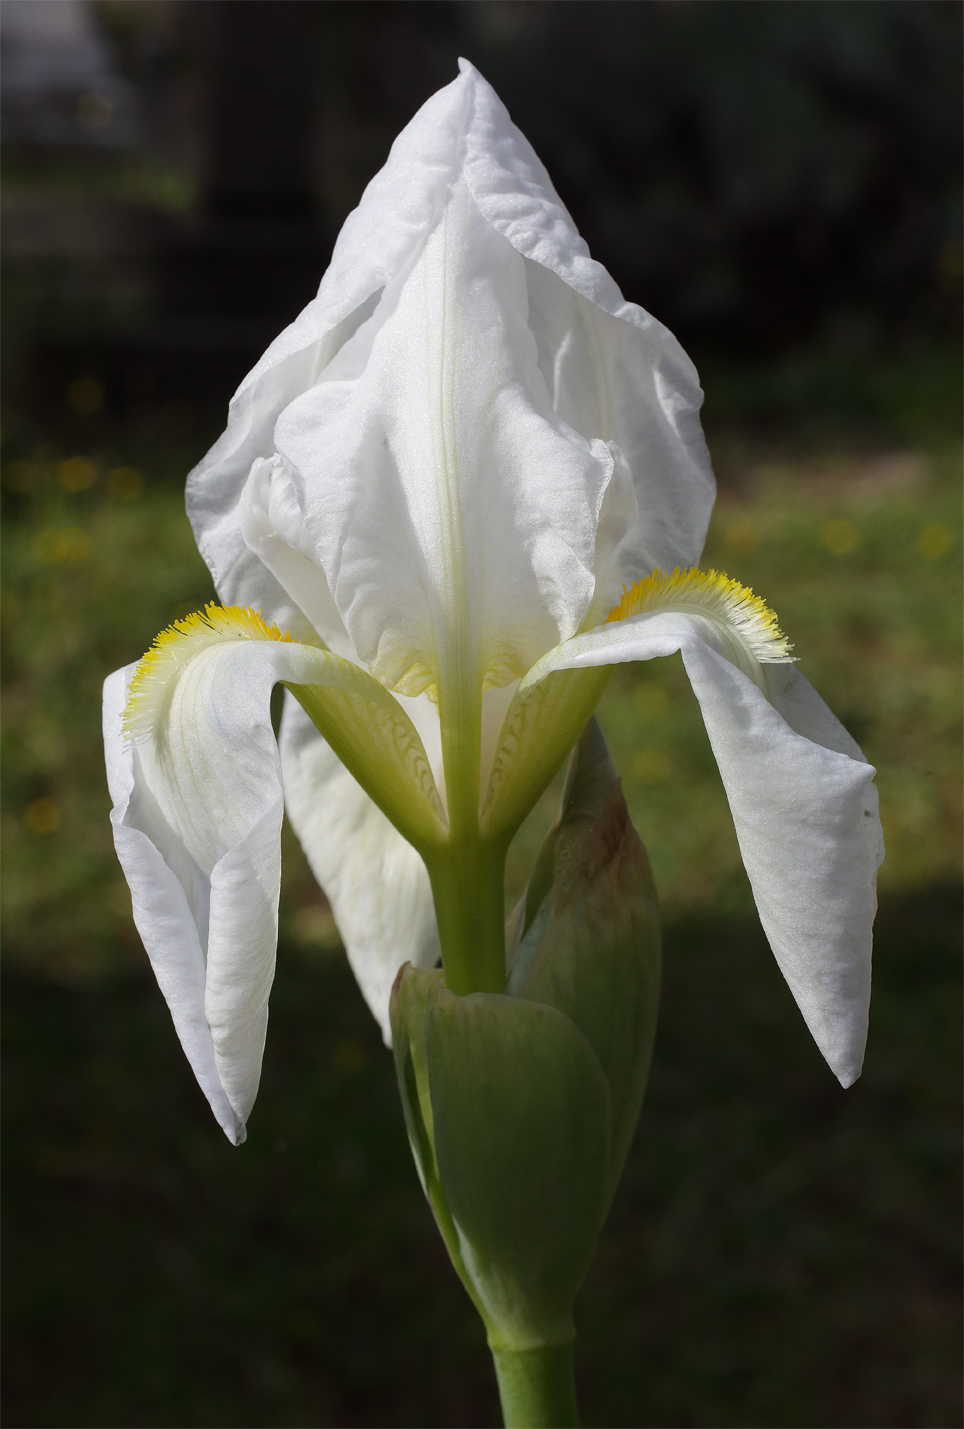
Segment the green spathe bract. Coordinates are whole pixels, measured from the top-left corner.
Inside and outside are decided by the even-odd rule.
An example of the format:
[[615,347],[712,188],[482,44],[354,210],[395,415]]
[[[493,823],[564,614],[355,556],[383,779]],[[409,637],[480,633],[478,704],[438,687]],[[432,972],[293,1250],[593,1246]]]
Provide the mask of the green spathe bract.
[[585,729],[574,754],[562,802],[562,818],[546,839],[526,895],[522,941],[514,960],[506,990],[509,994],[556,1007],[576,1024],[593,1047],[606,1077],[612,1100],[612,1135],[609,1191],[612,1196],[622,1171],[643,1100],[656,1030],[661,959],[658,901],[646,852],[631,823],[625,801],[596,718]]
[[610,1141],[610,1096],[599,1060],[574,1024],[554,1008],[497,994],[474,994],[461,998],[445,989],[437,972],[406,968],[396,997],[396,1059],[415,1157],[456,1265],[484,1319],[492,1348],[531,1349],[572,1340],[572,1303],[588,1267],[605,1210]]
[[659,925],[648,861],[631,823],[601,735],[592,720],[575,753],[559,822],[545,843],[527,898],[525,929],[504,994],[478,993],[459,998],[444,986],[440,972],[403,968],[392,996],[392,1019],[396,1064],[409,1135],[419,1172],[456,1268],[486,1324],[490,1346],[511,1366],[508,1356],[570,1343],[574,1300],[590,1261],[637,1119],[652,1050],[659,982]]

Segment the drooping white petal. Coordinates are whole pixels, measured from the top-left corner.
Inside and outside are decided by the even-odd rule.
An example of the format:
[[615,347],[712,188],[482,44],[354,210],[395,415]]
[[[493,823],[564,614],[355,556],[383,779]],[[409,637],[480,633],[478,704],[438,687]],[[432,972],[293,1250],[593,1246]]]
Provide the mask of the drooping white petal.
[[876,871],[883,853],[873,769],[802,677],[788,664],[771,666],[767,677],[777,696],[773,704],[751,678],[708,644],[694,619],[672,611],[633,616],[576,636],[545,657],[520,684],[520,697],[552,672],[648,659],[680,651],[701,710],[726,791],[742,853],[762,923],[780,967],[822,1053],[844,1087],[860,1074],[867,1029]]
[[129,683],[137,665],[133,664],[110,675],[104,685],[103,724],[108,781],[113,807],[111,815],[116,850],[131,891],[134,918],[162,992],[168,1004],[181,1045],[220,1125],[234,1145],[245,1140],[244,1118],[238,1116],[223,1088],[217,1068],[211,1030],[204,1014],[205,953],[210,885],[151,801],[138,790],[135,770],[136,750],[123,735],[122,721]]
[[286,641],[251,612],[209,608],[204,617],[191,617],[164,634],[137,668],[122,728],[118,710],[128,671],[112,676],[105,688],[105,733],[112,788],[117,849],[132,888],[136,920],[191,1062],[218,1118],[231,1140],[239,1140],[257,1091],[276,947],[283,804],[280,761],[269,715],[270,692],[280,679],[291,683],[355,771],[416,842],[443,836],[444,817],[418,735],[396,701],[362,669],[327,652]]
[[286,696],[280,739],[286,806],[293,826],[316,878],[330,901],[354,975],[390,1046],[389,1000],[395,977],[405,961],[417,967],[433,967],[441,954],[430,885],[424,861],[359,786],[294,699]]
[[614,460],[603,442],[587,442],[553,415],[526,320],[525,264],[513,247],[482,219],[464,183],[458,182],[410,270],[387,286],[376,314],[345,344],[314,386],[285,409],[276,426],[275,439],[293,474],[305,521],[325,569],[332,595],[358,654],[384,683],[409,695],[434,686],[465,664],[490,686],[517,679],[539,655],[580,626],[593,594],[596,525]]

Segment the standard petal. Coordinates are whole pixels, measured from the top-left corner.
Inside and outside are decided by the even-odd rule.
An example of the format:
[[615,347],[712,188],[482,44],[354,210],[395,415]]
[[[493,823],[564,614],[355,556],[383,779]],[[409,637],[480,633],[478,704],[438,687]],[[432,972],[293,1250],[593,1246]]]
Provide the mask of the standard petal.
[[316,633],[333,652],[357,663],[357,656],[331,597],[326,578],[304,525],[304,519],[286,465],[280,457],[256,459],[240,496],[238,511],[240,529],[249,552],[260,560],[290,599],[290,604],[270,617],[283,628],[312,644]]
[[287,811],[316,878],[328,897],[354,973],[365,998],[390,1046],[389,998],[397,972],[405,961],[422,968],[433,967],[441,956],[430,885],[424,861],[408,841],[404,839],[353,778],[295,700],[287,695],[279,740]]
[[817,710],[812,690],[785,665],[773,668],[769,679],[782,687],[783,707],[806,732],[801,734],[747,676],[701,639],[692,620],[677,613],[639,616],[597,628],[558,647],[527,675],[517,697],[523,697],[551,672],[647,659],[680,651],[701,710],[727,794],[742,854],[764,929],[782,971],[822,1053],[844,1087],[860,1074],[867,1031],[876,873],[883,851],[872,769],[832,717]]
[[[627,302],[604,267],[592,258],[541,163],[491,87],[466,61],[459,64],[471,85],[471,100],[466,122],[464,175],[481,214],[525,257],[529,324],[538,346],[539,362],[558,416],[586,438],[616,443],[628,461],[639,505],[637,518],[620,546],[621,575],[613,580],[629,583],[654,569],[697,564],[701,553],[716,489],[698,415],[703,396],[694,366],[670,331],[640,307]],[[596,569],[600,571],[609,552],[600,550]]]
[[[188,509],[200,547],[224,601],[250,604],[307,640],[303,614],[338,653],[374,664],[381,680],[409,695],[431,687],[440,645],[451,645],[452,604],[476,621],[489,684],[505,684],[580,623],[592,598],[596,616],[638,575],[698,560],[713,499],[713,481],[697,415],[702,396],[692,365],[667,329],[623,297],[605,269],[591,258],[540,162],[491,89],[470,64],[461,60],[459,78],[430,99],[394,143],[389,160],[344,226],[316,299],[272,345],[232,402],[227,432],[188,479]],[[281,414],[326,376],[328,389],[306,422],[303,399],[288,450],[303,438],[300,465],[312,499],[301,499],[314,550],[285,542],[239,513],[240,493],[259,462],[277,460],[276,427]],[[403,394],[387,384],[402,420],[370,423],[345,394],[347,347],[374,355],[374,331],[387,328],[380,345],[395,343],[387,374],[402,377]],[[447,304],[435,257],[460,226],[443,220],[464,187],[475,217],[475,274],[448,262],[462,283],[460,307]],[[335,403],[343,429],[329,433],[342,468],[357,465],[366,475],[346,494],[341,474],[322,482],[318,459],[305,459]],[[400,287],[410,293],[420,283],[425,342],[399,348]],[[521,261],[521,279],[481,281],[511,266],[493,258],[499,237]],[[474,481],[469,457],[505,469],[504,491]],[[352,543],[343,540],[345,521],[319,515],[357,502]],[[411,590],[382,587],[383,565],[409,572]],[[486,528],[497,509],[515,540],[490,542]],[[451,598],[451,560],[464,571],[464,598]],[[467,422],[464,393],[488,387]],[[506,340],[513,351],[501,374],[492,359]],[[520,456],[543,480],[519,482]],[[311,564],[324,564],[329,591],[315,585]],[[545,471],[552,471],[553,502],[541,500]],[[541,384],[526,370],[534,340]],[[632,491],[616,499],[623,465]],[[493,440],[497,424],[515,436],[509,443]],[[342,619],[353,639],[340,642]]]
[[498,687],[521,675],[540,654],[580,626],[593,596],[596,526],[615,462],[603,442],[587,442],[553,414],[528,327],[524,259],[485,221],[460,180],[410,269],[386,288],[376,314],[358,330],[313,386],[286,409],[275,426],[278,449],[291,469],[306,523],[328,578],[329,588],[357,652],[384,684],[412,695],[460,677]]
[[[703,396],[694,366],[670,332],[636,305],[622,304],[615,312],[599,307],[548,269],[530,262],[526,266],[530,326],[538,346],[539,362],[557,414],[587,439],[598,438],[617,445],[629,468],[637,503],[633,518],[610,539],[602,529],[595,565],[606,586],[599,590],[594,607],[602,613],[618,596],[621,588],[659,568],[667,570],[698,564],[715,498],[715,482],[699,419]],[[612,568],[607,581],[603,572],[607,562]]]
[[459,68],[466,95],[463,171],[477,205],[487,221],[523,255],[560,276],[569,285],[609,312],[620,308],[624,301],[617,285],[602,265],[591,258],[586,244],[554,188],[546,170],[524,135],[516,128],[495,91],[469,62],[460,58]]
[[363,670],[325,651],[285,641],[250,612],[209,609],[204,618],[194,617],[164,634],[138,668],[127,704],[123,734],[118,711],[126,672],[111,677],[105,690],[105,723],[118,851],[132,885],[137,921],[191,1062],[221,1124],[233,1140],[238,1140],[257,1093],[276,947],[283,803],[280,760],[270,721],[270,694],[275,682],[288,681],[362,779],[416,840],[443,836],[444,816],[418,735],[396,701]]
[[255,460],[275,456],[274,425],[281,411],[311,385],[347,340],[373,312],[382,288],[409,263],[428,232],[435,226],[458,168],[459,148],[469,96],[469,83],[462,75],[428,101],[394,142],[388,162],[369,184],[360,203],[344,225],[317,296],[276,340],[242,383],[231,404],[227,430],[188,478],[187,508],[201,553],[209,566],[224,603],[251,604],[261,609],[267,618],[284,623],[285,591],[245,542],[238,521],[238,499]]

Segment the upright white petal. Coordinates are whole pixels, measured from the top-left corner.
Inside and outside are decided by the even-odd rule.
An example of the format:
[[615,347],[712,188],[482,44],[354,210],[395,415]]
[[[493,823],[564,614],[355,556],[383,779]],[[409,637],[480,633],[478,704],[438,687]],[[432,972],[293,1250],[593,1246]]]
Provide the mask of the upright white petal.
[[613,470],[613,457],[602,442],[588,443],[552,413],[526,319],[525,264],[513,247],[482,219],[465,185],[458,182],[411,269],[387,286],[377,311],[343,347],[313,387],[289,405],[275,426],[278,449],[287,461],[334,600],[358,654],[384,683],[409,695],[434,686],[463,661],[493,686],[518,678],[540,654],[577,629],[591,602],[596,529],[601,504]]
[[[462,60],[458,79],[430,99],[405,129],[343,229],[316,299],[271,346],[232,402],[227,432],[189,477],[187,510],[223,601],[251,604],[305,638],[301,614],[342,654],[376,664],[380,679],[408,694],[431,686],[440,644],[451,645],[452,607],[467,607],[490,683],[506,683],[580,622],[591,598],[597,612],[640,573],[698,560],[713,499],[713,481],[697,415],[702,397],[693,367],[667,329],[623,297],[603,267],[592,259],[538,159],[479,72]],[[245,517],[242,493],[262,462],[276,462],[280,418],[284,450],[301,475],[297,498],[313,549],[279,540],[277,527]],[[467,571],[457,599],[445,574],[456,559]],[[332,478],[311,449],[313,442],[336,460]],[[509,541],[492,540],[497,510],[504,516]],[[401,572],[402,590],[385,590],[381,578]],[[338,645],[328,632],[344,623],[352,639]],[[507,474],[500,486],[490,474],[502,464]],[[475,470],[488,474],[476,493]],[[342,540],[351,514],[353,539]]]
[[538,345],[540,367],[547,382],[555,411],[580,434],[615,444],[626,461],[636,499],[636,510],[615,541],[601,541],[596,564],[601,577],[607,555],[614,570],[596,603],[601,615],[618,597],[621,587],[655,570],[694,565],[699,561],[715,497],[715,483],[698,416],[703,397],[693,365],[671,333],[641,309],[624,302],[614,312],[599,307],[548,269],[527,263],[530,327]]
[[316,878],[329,899],[353,971],[368,1004],[390,1046],[389,998],[398,969],[407,961],[418,967],[433,967],[441,955],[429,878],[422,858],[364,792],[293,698],[287,695],[279,740],[287,811]]
[[227,430],[188,478],[187,509],[199,545],[223,602],[256,605],[269,620],[278,619],[286,596],[268,569],[246,548],[236,506],[255,460],[275,456],[274,427],[278,416],[293,399],[307,389],[374,308],[385,285],[406,266],[436,223],[458,169],[460,139],[469,97],[466,81],[461,77],[431,97],[395,141],[388,162],[367,187],[358,207],[345,223],[316,298],[273,343],[241,385],[231,404]]
[[334,653],[357,663],[358,658],[331,597],[325,575],[307,531],[288,468],[281,458],[256,459],[238,501],[238,522],[248,552],[257,557],[291,601],[287,606],[274,602],[270,619],[309,642],[317,634]]
[[464,77],[471,81],[471,106],[466,123],[464,175],[481,213],[525,258],[530,327],[538,343],[539,362],[557,413],[586,438],[616,443],[628,461],[639,505],[638,516],[621,552],[623,579],[628,583],[658,567],[689,566],[699,561],[715,494],[715,485],[698,415],[703,396],[694,366],[670,331],[636,304],[627,302],[604,266],[593,260],[542,164],[491,87],[466,61],[459,61]]
[[782,971],[822,1053],[844,1087],[860,1074],[867,1031],[876,870],[884,853],[872,769],[809,685],[786,664],[770,666],[766,679],[777,696],[772,704],[755,682],[707,643],[697,621],[679,613],[642,614],[578,635],[541,660],[520,685],[520,696],[552,672],[648,659],[680,651],[701,710],[726,791],[744,861],[765,932]]

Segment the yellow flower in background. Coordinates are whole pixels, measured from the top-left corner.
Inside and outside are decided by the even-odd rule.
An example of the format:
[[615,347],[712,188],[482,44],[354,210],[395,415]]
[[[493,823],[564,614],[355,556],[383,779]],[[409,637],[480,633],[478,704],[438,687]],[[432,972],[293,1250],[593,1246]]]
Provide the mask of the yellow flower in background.
[[953,544],[953,534],[948,526],[941,523],[933,523],[922,527],[917,536],[915,543],[917,551],[928,560],[935,561],[940,559],[949,552]]

